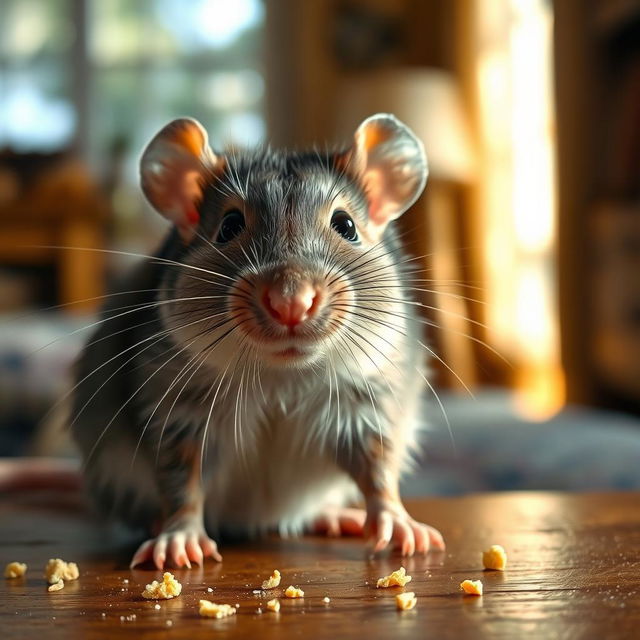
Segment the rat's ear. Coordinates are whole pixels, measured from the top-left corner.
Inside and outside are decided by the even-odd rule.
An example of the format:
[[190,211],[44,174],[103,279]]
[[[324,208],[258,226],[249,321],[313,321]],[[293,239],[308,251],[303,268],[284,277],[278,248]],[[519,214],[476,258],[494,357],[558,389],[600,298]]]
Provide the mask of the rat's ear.
[[221,166],[222,160],[209,149],[207,133],[197,121],[189,118],[181,118],[173,121],[164,127],[151,141],[146,148],[141,158],[140,165],[141,186],[146,197],[153,207],[177,226],[184,240],[189,241],[192,237],[199,220],[197,205],[202,198],[204,178],[207,174]]
[[428,172],[427,161],[423,145],[410,129],[391,114],[376,114],[365,120],[356,130],[354,145],[345,158],[347,163],[347,171],[352,170],[359,176],[365,191],[369,207],[369,215],[373,224],[382,227],[405,212],[417,199],[425,187]]

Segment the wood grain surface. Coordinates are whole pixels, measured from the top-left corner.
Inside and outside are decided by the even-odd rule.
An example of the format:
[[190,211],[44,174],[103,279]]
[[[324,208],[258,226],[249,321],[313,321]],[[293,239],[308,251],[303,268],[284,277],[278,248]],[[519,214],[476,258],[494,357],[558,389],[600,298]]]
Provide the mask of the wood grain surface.
[[[307,538],[221,545],[223,563],[207,562],[203,568],[173,571],[183,585],[182,596],[158,603],[141,599],[144,585],[162,574],[154,569],[129,571],[128,562],[136,543],[123,543],[87,514],[75,494],[29,493],[0,497],[0,565],[16,560],[30,565],[24,578],[0,581],[0,639],[61,638],[279,638],[509,638],[640,638],[640,493],[577,495],[542,493],[489,494],[455,499],[434,499],[408,503],[412,515],[441,529],[448,543],[447,551],[408,559],[389,553],[371,559],[360,540]],[[417,593],[417,608],[404,612],[396,611],[394,595],[402,588],[375,589],[376,579],[403,565],[414,579],[404,590]],[[48,593],[41,571],[50,556],[78,562],[81,577],[57,593]],[[282,584],[270,597],[281,596],[290,583],[305,590],[304,600],[281,599],[281,613],[266,612],[266,596],[253,593],[276,567],[282,572]],[[505,572],[482,571],[481,550],[495,543],[505,546],[510,560]],[[200,598],[240,606],[235,616],[220,620],[199,618],[197,605]],[[465,578],[482,579],[485,591],[482,597],[463,596],[458,585]]]

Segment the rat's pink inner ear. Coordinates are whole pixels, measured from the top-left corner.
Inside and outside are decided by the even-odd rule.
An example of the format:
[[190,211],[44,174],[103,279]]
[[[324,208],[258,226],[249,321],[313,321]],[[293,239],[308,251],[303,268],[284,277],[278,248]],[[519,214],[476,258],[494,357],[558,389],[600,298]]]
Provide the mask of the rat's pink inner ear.
[[354,145],[348,155],[347,165],[361,180],[368,202],[370,219],[374,225],[382,227],[405,212],[418,198],[425,186],[428,173],[426,156],[422,144],[409,128],[391,114],[377,114],[364,121],[356,131]]
[[221,166],[221,160],[209,149],[207,133],[198,122],[191,119],[184,118],[173,121],[163,128],[152,140],[143,153],[140,164],[141,185],[146,197],[154,208],[175,224],[185,239],[191,239],[199,220],[197,207],[203,196],[203,185],[207,175]]

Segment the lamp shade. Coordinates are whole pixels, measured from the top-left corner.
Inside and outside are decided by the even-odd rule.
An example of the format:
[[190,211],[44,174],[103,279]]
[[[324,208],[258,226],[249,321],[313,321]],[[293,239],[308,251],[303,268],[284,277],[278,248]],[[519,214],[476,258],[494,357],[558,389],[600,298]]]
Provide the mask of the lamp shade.
[[454,76],[444,70],[421,68],[401,68],[346,78],[340,92],[340,107],[336,114],[336,133],[341,140],[348,140],[359,123],[374,113],[382,112],[391,113],[407,124],[424,143],[429,163],[430,177],[468,183],[474,176],[476,163],[467,119],[459,87]]

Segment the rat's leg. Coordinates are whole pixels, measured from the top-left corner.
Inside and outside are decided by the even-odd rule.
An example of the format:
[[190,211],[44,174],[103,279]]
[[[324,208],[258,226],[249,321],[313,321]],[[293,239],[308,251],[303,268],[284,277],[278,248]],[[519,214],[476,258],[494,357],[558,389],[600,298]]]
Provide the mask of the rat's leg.
[[178,567],[186,566],[191,568],[191,561],[201,565],[205,557],[211,557],[218,561],[222,559],[215,542],[207,535],[204,525],[204,492],[202,487],[199,461],[200,453],[197,447],[186,448],[170,447],[159,456],[157,470],[157,481],[162,498],[164,515],[159,534],[141,545],[132,559],[131,567],[152,560],[158,569],[162,569],[166,563]]
[[414,520],[407,512],[401,501],[399,493],[399,471],[401,456],[392,442],[388,439],[380,441],[379,437],[371,436],[363,439],[360,444],[339,453],[339,463],[352,477],[362,492],[366,505],[366,519],[363,530],[373,539],[374,551],[381,551],[391,542],[402,551],[402,555],[413,555],[414,552],[425,553],[432,549],[445,549],[444,540],[439,531],[432,527]]

